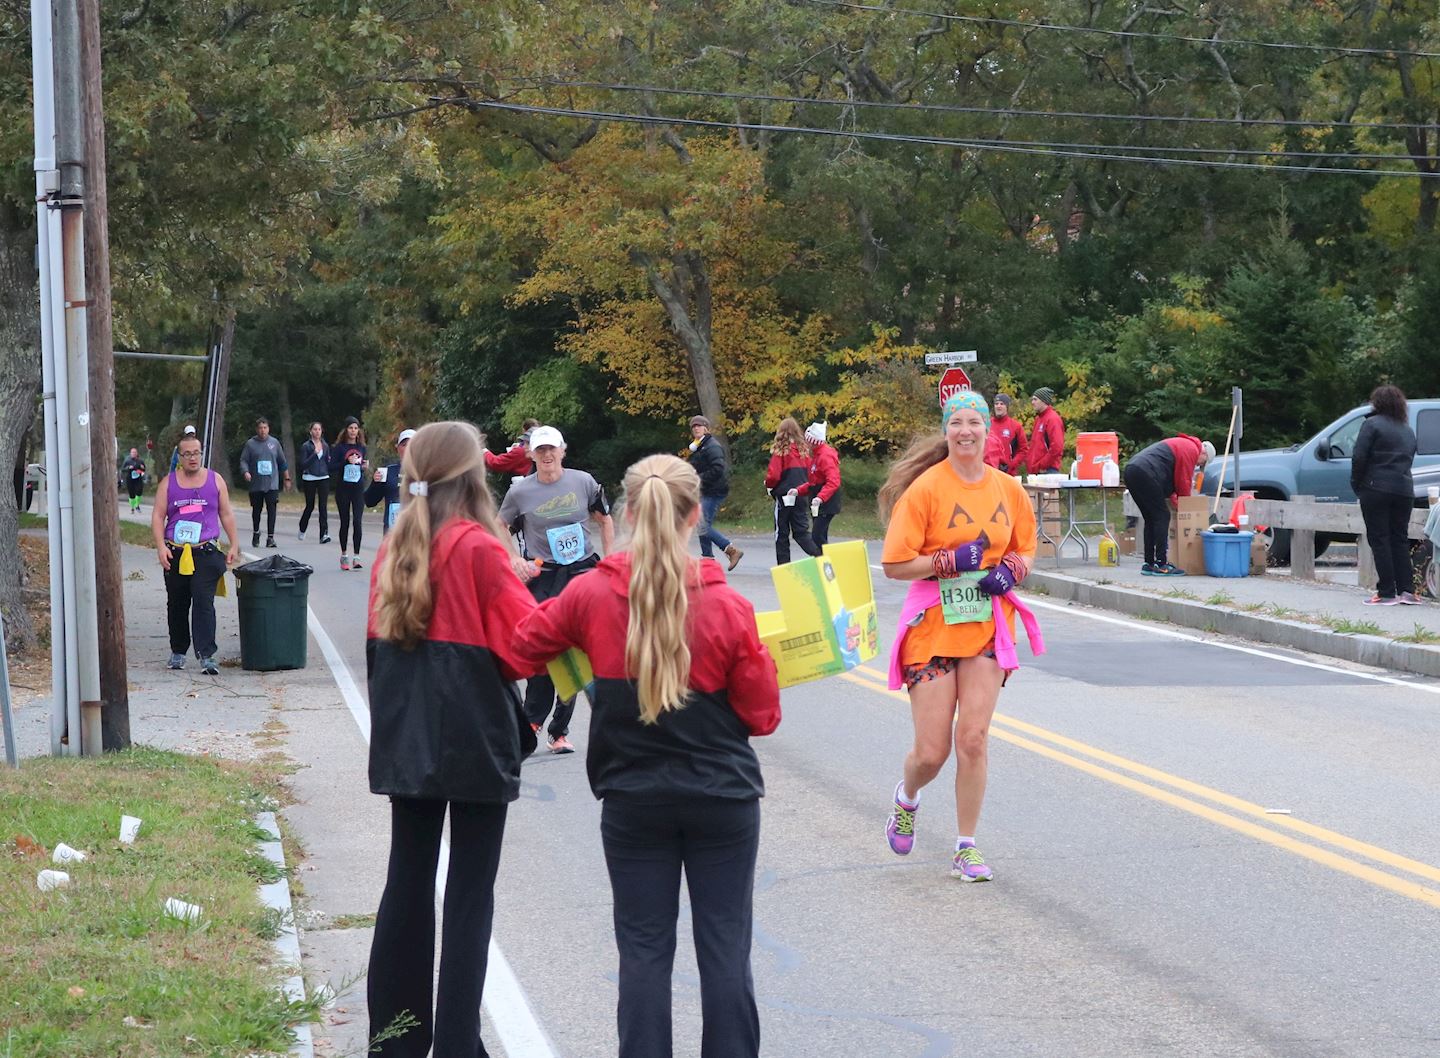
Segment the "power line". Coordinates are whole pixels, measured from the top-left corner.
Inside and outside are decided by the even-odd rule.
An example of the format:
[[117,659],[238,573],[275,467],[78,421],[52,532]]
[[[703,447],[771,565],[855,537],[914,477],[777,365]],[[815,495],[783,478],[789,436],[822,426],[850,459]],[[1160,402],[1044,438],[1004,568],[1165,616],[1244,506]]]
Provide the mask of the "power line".
[[[899,112],[928,112],[1017,117],[1052,118],[1158,123],[1314,128],[1341,128],[1428,131],[1437,128],[1437,123],[1405,123],[1246,118],[1063,111],[1048,111],[938,104],[833,99],[814,97],[792,96],[600,82],[534,78],[535,83],[542,87],[570,87],[759,102],[770,102],[804,105],[812,104],[843,108],[877,109]],[[425,83],[455,83],[471,87],[483,87],[485,83],[469,81],[452,82],[431,80]]]
[[1368,48],[1221,38],[1213,38],[1140,31],[1130,31],[981,16],[971,16],[857,3],[846,0],[799,0],[810,4],[884,14],[897,14],[967,23],[1049,31],[1078,33],[1112,37],[1150,39],[1212,45],[1232,45],[1281,50],[1298,50],[1357,56],[1403,56],[1421,58],[1440,58],[1440,52],[1387,48]]
[[704,128],[799,134],[969,149],[989,152],[1116,161],[1153,165],[1256,170],[1271,172],[1322,173],[1374,176],[1440,178],[1440,174],[1416,171],[1253,163],[1140,155],[1098,153],[1093,150],[1067,150],[1028,146],[1014,143],[917,136],[895,133],[711,120],[618,112],[538,106],[469,97],[433,97],[432,100],[466,108],[650,125],[673,125]]

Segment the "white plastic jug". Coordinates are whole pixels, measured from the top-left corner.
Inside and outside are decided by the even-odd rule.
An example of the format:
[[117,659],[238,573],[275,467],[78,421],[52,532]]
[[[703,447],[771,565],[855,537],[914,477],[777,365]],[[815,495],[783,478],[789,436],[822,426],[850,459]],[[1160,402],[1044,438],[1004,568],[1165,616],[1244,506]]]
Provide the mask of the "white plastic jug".
[[1102,464],[1101,469],[1101,485],[1107,487],[1118,487],[1120,483],[1120,473],[1119,468],[1115,461],[1107,458]]

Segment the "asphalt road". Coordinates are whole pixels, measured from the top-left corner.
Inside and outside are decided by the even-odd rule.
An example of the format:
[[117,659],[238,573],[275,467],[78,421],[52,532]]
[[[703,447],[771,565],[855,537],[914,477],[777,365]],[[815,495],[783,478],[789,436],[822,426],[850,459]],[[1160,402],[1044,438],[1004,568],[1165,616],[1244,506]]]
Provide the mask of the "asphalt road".
[[[998,1056],[1431,1056],[1440,1052],[1436,989],[1440,943],[1440,695],[1432,682],[1367,678],[1367,672],[1146,626],[1038,601],[1049,653],[1024,665],[1003,693],[992,739],[990,790],[978,838],[997,874],[994,883],[968,886],[948,876],[954,834],[952,769],[926,791],[912,856],[893,857],[882,834],[890,794],[911,735],[906,703],[883,686],[883,665],[786,691],[780,731],[756,742],[768,786],[757,880],[754,962],[766,1055],[925,1058],[970,1054]],[[614,1054],[615,959],[598,818],[582,769],[588,711],[581,706],[572,735],[581,753],[528,762],[521,801],[512,807],[498,889],[495,935],[551,1044],[510,1053],[509,1058]],[[316,564],[309,602],[363,687],[363,618],[368,573],[341,573],[335,545],[297,544],[287,518],[285,552]],[[684,921],[674,989],[676,1054],[698,1054],[700,1000]],[[773,603],[764,543],[755,541],[733,582],[762,608]],[[893,621],[901,592],[875,574],[883,614]]]

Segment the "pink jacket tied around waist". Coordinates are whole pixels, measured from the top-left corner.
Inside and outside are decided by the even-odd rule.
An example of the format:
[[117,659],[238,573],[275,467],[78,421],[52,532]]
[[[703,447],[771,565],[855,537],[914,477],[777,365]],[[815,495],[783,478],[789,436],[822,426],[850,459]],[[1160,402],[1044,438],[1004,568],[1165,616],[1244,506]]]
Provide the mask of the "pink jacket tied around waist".
[[[1003,612],[1002,599],[1011,606],[1023,623],[1032,654],[1038,656],[1046,652],[1038,619],[1013,591],[1002,595],[992,596],[994,635],[996,659],[1003,671],[1012,671],[1020,668],[1015,641]],[[904,601],[891,652],[888,686],[894,691],[904,686],[901,658],[904,640],[916,619],[927,610],[940,605],[939,581],[930,579],[913,581]]]

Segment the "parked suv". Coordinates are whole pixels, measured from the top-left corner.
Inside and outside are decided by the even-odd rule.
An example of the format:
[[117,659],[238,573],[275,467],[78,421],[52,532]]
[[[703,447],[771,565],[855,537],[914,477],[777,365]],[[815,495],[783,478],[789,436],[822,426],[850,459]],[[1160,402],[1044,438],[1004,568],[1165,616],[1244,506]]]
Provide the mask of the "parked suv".
[[[1361,425],[1371,409],[1367,403],[1346,413],[1308,440],[1284,449],[1242,451],[1239,459],[1240,490],[1252,492],[1259,498],[1287,500],[1296,495],[1314,496],[1317,502],[1357,502],[1350,484],[1351,456]],[[1416,504],[1426,503],[1426,486],[1440,481],[1440,399],[1408,400],[1409,421],[1417,436],[1417,453],[1414,463]],[[1213,496],[1222,477],[1226,494],[1234,492],[1233,457],[1213,460],[1204,470],[1203,491]],[[1278,564],[1289,563],[1290,532],[1276,529],[1272,534],[1271,561]],[[1328,545],[1330,537],[1316,533],[1317,555]]]

